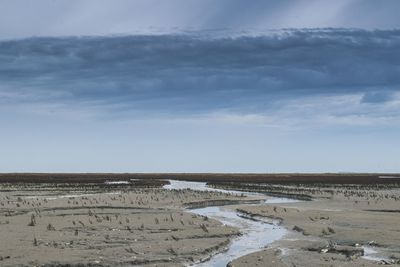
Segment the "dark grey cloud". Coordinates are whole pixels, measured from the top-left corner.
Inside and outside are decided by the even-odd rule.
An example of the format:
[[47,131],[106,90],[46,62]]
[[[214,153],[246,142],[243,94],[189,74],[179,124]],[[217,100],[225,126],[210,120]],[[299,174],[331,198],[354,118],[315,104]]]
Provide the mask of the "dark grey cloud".
[[396,99],[396,97],[393,92],[382,90],[383,91],[373,92],[369,92],[365,93],[361,99],[361,103],[383,103],[391,101]]
[[400,30],[376,31],[336,29],[315,29],[311,30],[287,30],[256,36],[218,37],[205,33],[150,36],[143,35],[129,36],[97,37],[33,38],[0,42],[0,100],[3,104],[24,103],[56,103],[92,106],[117,112],[187,113],[192,114],[225,110],[244,112],[264,112],[287,100],[305,96],[328,95],[364,94],[363,102],[382,101],[381,90],[388,94],[398,90],[400,83]]
[[[113,172],[266,172],[360,171],[383,172],[397,171],[399,164],[398,150],[400,129],[400,30],[374,31],[343,29],[293,30],[250,33],[221,31],[189,32],[185,34],[141,35],[97,37],[32,38],[0,42],[0,77],[1,171],[50,172]],[[0,32],[3,25],[0,7]]]

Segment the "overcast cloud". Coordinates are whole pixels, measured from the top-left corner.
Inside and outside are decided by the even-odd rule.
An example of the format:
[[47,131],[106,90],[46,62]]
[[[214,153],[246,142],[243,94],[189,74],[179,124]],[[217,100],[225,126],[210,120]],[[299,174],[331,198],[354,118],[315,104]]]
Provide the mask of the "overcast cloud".
[[23,0],[2,0],[0,4],[0,38],[5,39],[33,36],[98,35],[168,32],[227,28],[233,30],[258,30],[288,28],[308,28],[337,27],[375,29],[392,29],[399,28],[400,24],[398,17],[400,10],[400,2],[396,0],[377,1],[373,0],[281,0],[277,1],[257,0],[169,0],[165,1],[153,0],[44,0],[37,1]]
[[0,42],[0,71],[2,104],[34,103],[66,105],[72,103],[76,106],[97,108],[99,113],[113,111],[120,113],[144,112],[157,116],[164,113],[194,115],[225,111],[264,114],[281,108],[285,101],[305,97],[353,95],[361,95],[360,103],[375,103],[396,101],[400,82],[400,53],[400,31],[326,30],[290,30],[252,37],[219,38],[200,35],[176,35],[73,38],[37,38]]
[[254,172],[277,171],[398,171],[400,139],[400,39],[399,1],[348,0],[328,1],[300,0],[296,1],[198,0],[82,0],[5,0],[0,2],[0,171],[99,171],[190,172],[235,171]]

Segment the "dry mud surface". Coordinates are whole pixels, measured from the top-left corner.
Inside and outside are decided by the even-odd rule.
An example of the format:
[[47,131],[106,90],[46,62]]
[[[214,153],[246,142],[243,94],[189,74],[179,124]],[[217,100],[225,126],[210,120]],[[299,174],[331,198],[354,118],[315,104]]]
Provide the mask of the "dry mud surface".
[[225,225],[214,219],[192,213],[187,208],[232,204],[228,207],[247,218],[268,223],[279,221],[281,226],[289,230],[283,238],[265,247],[259,247],[260,251],[227,262],[228,266],[380,266],[384,263],[399,267],[400,259],[400,192],[398,184],[371,185],[309,184],[272,184],[216,183],[211,186],[226,189],[261,192],[277,196],[295,196],[304,200],[290,203],[272,203],[248,204],[264,198],[258,195],[230,194],[219,192],[202,192],[190,190],[167,190],[158,188],[165,182],[145,183],[136,182],[135,186],[113,186],[53,184],[14,184],[0,183],[0,266],[182,266],[196,264],[219,252],[225,251],[240,233],[240,229]]
[[128,191],[114,190],[104,192],[82,193],[86,190],[76,192],[49,186],[33,190],[15,185],[7,187],[3,187],[0,197],[0,266],[113,266],[117,265],[128,266],[132,265],[161,266],[181,266],[185,263],[198,262],[210,255],[226,248],[231,237],[239,235],[238,229],[224,225],[219,222],[184,210],[187,205],[220,203],[228,201],[243,201],[245,197],[215,192],[198,192],[190,190],[132,189]]
[[[332,186],[310,185],[304,186],[296,185],[274,186],[268,185],[268,190],[285,194],[303,194],[311,197],[314,201],[301,201],[296,203],[257,205],[238,208],[238,211],[254,218],[263,220],[278,219],[282,225],[292,231],[287,236],[259,252],[251,254],[231,262],[229,266],[369,266],[379,266],[383,265],[400,266],[400,189],[389,186],[363,186],[357,185],[349,186]],[[260,190],[263,186],[257,185]]]

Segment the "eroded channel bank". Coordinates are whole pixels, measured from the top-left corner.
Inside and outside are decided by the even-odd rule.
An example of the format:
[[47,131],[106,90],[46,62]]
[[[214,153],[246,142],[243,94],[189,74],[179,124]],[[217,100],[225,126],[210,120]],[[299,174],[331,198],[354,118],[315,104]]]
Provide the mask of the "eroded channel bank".
[[[190,209],[190,212],[218,220],[224,224],[240,229],[242,235],[233,239],[226,250],[213,256],[202,263],[195,264],[196,266],[211,267],[224,267],[233,260],[242,256],[258,251],[268,245],[282,238],[288,232],[285,228],[279,225],[279,221],[275,220],[259,220],[246,216],[237,212],[238,206],[232,205],[225,205],[223,206],[214,206]],[[175,181],[171,180],[169,185],[164,186],[164,188],[171,189],[185,189],[189,188],[193,190],[204,191],[210,191],[251,196],[260,196],[260,199],[255,204],[270,203],[283,203],[294,202],[297,200],[281,198],[268,198],[262,194],[250,192],[246,192],[213,188],[207,187],[206,183],[200,182]]]
[[[215,206],[191,210],[191,212],[218,220],[227,225],[239,228],[243,235],[232,240],[227,250],[214,256],[209,261],[197,265],[202,266],[233,266],[248,266],[252,264],[260,266],[377,266],[383,264],[395,264],[399,262],[399,236],[396,222],[399,218],[392,210],[397,204],[398,190],[382,191],[382,186],[370,191],[366,190],[364,186],[333,186],[334,190],[332,188],[322,189],[317,186],[309,185],[304,187],[296,186],[292,189],[278,186],[283,195],[307,195],[307,199],[314,198],[314,201],[300,201],[292,199],[272,197],[252,205],[241,205]],[[256,189],[260,193],[248,192],[238,184],[239,190],[210,187],[203,183],[197,183],[172,181],[168,188],[189,188],[202,191],[213,191],[238,194],[249,196],[266,196],[261,187]],[[389,212],[376,215],[383,210],[365,211],[366,205],[370,208],[385,206]],[[378,228],[374,225],[381,220],[384,225]],[[374,205],[369,202],[375,198]]]
[[8,266],[120,266],[183,266],[183,263],[197,262],[225,248],[230,239],[240,234],[236,228],[222,225],[219,221],[183,210],[189,203],[204,203],[205,199],[211,203],[219,203],[244,201],[245,197],[217,192],[203,192],[191,190],[165,190],[156,186],[152,187],[147,183],[140,187],[136,184],[67,184],[31,184],[23,183],[1,184],[0,205],[0,240],[8,240],[0,243],[0,266]]
[[[226,186],[219,188],[207,188],[206,183],[188,184],[184,182],[172,183],[170,187],[183,190],[166,190],[159,187],[168,181],[111,180],[105,176],[103,183],[2,183],[0,190],[0,240],[8,240],[0,243],[0,266],[165,266],[181,266],[185,264],[213,266],[224,266],[228,261],[234,267],[251,266],[379,266],[381,262],[396,265],[400,255],[399,207],[399,186],[379,185],[368,185],[292,184],[230,184],[230,189]],[[265,193],[271,191],[312,196],[314,201],[284,203],[276,198],[269,198],[265,204]],[[249,189],[253,187],[264,194],[236,191]],[[271,233],[266,239],[262,236],[267,230]],[[273,225],[274,220],[280,221],[283,225]],[[368,258],[376,261],[371,261],[361,257],[364,252]],[[211,256],[211,261],[199,263]],[[267,238],[268,247],[263,249],[264,244]],[[279,235],[287,228],[287,234]]]
[[254,205],[241,207],[239,211],[255,218],[272,218],[279,219],[286,228],[291,230],[289,234],[280,240],[271,244],[268,248],[233,261],[232,266],[245,266],[251,263],[261,266],[377,266],[390,264],[397,267],[400,262],[400,229],[398,225],[400,218],[399,204],[400,198],[399,184],[395,183],[389,184],[344,184],[327,182],[323,183],[298,183],[257,184],[241,183],[221,183],[219,188],[246,190],[254,190],[265,193],[276,192],[288,195],[303,195],[312,197],[314,201],[304,201],[296,203],[279,203],[272,205]]

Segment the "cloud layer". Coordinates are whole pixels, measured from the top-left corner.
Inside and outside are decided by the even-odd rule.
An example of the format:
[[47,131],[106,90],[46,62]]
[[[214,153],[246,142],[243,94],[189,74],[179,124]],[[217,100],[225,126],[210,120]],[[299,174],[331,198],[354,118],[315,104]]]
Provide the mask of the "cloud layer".
[[173,116],[186,116],[225,112],[245,114],[269,114],[286,108],[287,104],[294,100],[298,103],[302,99],[319,101],[324,97],[357,96],[356,104],[389,103],[397,100],[397,93],[400,88],[400,31],[375,31],[331,29],[277,31],[259,35],[239,35],[232,37],[220,37],[202,32],[178,35],[99,37],[35,38],[0,42],[0,92],[2,105],[47,105],[57,112],[57,107],[69,107],[94,110],[97,114],[105,113],[131,117],[168,115]]
[[398,154],[400,126],[400,30],[374,31],[347,29],[294,29],[259,33],[215,31],[176,34],[93,37],[33,38],[0,42],[0,171],[155,172],[272,172],[347,171],[396,172],[400,164]]
[[394,29],[400,27],[398,16],[400,5],[398,0],[385,0],[384,2],[372,0],[339,0],[331,1],[309,0],[217,0],[121,0],[45,0],[37,1],[15,0],[1,0],[0,5],[0,39],[20,38],[34,36],[66,36],[124,34],[145,33],[162,31],[171,32],[194,29],[198,30],[227,28],[236,30],[295,28],[339,27],[371,29]]

